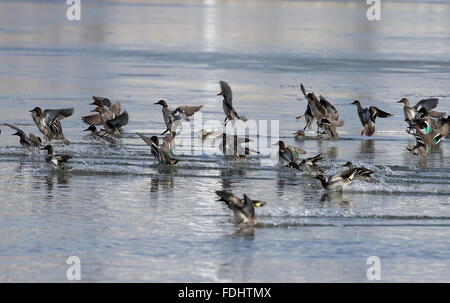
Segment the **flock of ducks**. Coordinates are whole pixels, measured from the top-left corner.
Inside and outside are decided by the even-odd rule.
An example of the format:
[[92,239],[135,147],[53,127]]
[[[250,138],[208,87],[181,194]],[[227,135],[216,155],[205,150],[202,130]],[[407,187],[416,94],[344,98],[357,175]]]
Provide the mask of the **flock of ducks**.
[[[424,157],[450,133],[450,116],[445,117],[445,113],[434,110],[440,101],[436,98],[424,99],[412,107],[406,97],[397,102],[403,104],[404,117],[408,127],[407,132],[415,137],[416,142],[414,146],[408,147],[409,151]],[[301,155],[307,153],[302,149],[279,141],[273,145],[278,146],[279,163],[283,166],[311,174],[327,190],[340,190],[356,178],[369,180],[374,171],[361,167],[354,167],[351,162],[346,162],[344,170],[336,174],[326,177],[317,162],[325,158],[319,154],[313,157],[301,159]],[[307,102],[306,111],[295,119],[305,118],[305,128],[294,132],[296,142],[306,139],[327,139],[336,140],[338,136],[338,128],[345,124],[339,118],[339,113],[333,105],[320,94],[318,99],[313,92],[307,93],[304,85],[300,84],[301,91]],[[123,127],[128,124],[129,118],[127,111],[123,111],[119,101],[113,103],[107,98],[93,96],[91,105],[96,107],[92,110],[95,114],[82,117],[82,121],[90,126],[84,131],[89,131],[93,141],[115,144],[124,132]],[[203,106],[180,106],[172,110],[163,99],[153,104],[161,106],[166,129],[161,135],[165,135],[161,141],[157,136],[148,137],[141,133],[136,133],[150,148],[152,154],[161,165],[174,165],[180,161],[174,158],[173,143],[179,126],[200,110]],[[30,111],[33,120],[47,142],[54,140],[66,140],[63,134],[61,121],[74,113],[74,108],[42,110],[39,106]],[[253,200],[244,194],[242,199],[226,191],[216,191],[220,201],[225,203],[234,213],[236,221],[241,224],[255,224],[255,208],[263,206],[264,202]],[[44,145],[41,138],[31,133],[27,134],[14,125],[2,123],[16,132],[12,135],[20,136],[19,143],[26,148],[39,148],[46,151],[45,161],[55,169],[67,170],[72,168],[66,165],[71,156],[55,154],[51,144]],[[221,137],[220,149],[226,157],[241,159],[258,152],[242,145],[251,141],[247,138],[201,130],[202,139]],[[375,106],[363,107],[359,101],[355,100],[351,104],[355,105],[362,126],[361,135],[370,136],[374,135],[376,118],[386,118],[393,116]],[[247,121],[246,117],[239,115],[233,106],[232,90],[226,81],[219,81],[221,92],[217,95],[223,97],[222,103],[225,116],[224,125],[231,121],[241,120]],[[315,120],[317,125],[317,135],[307,137],[305,133],[306,129],[312,129]]]

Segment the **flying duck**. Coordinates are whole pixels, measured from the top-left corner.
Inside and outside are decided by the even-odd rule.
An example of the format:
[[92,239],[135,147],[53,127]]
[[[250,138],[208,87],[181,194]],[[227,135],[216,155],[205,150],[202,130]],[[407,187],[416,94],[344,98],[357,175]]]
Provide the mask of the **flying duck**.
[[151,150],[151,152],[157,160],[158,160],[159,164],[166,165],[173,165],[179,162],[179,160],[172,158],[170,147],[166,144],[164,143],[160,148],[159,145],[159,141],[158,137],[154,136],[150,137],[150,138],[143,135],[144,134],[137,133],[144,141],[148,145],[150,146]]
[[166,130],[160,135],[164,135],[167,132],[175,132],[179,124],[183,121],[189,121],[188,117],[193,115],[203,107],[203,105],[199,106],[179,106],[174,111],[170,110],[166,101],[164,100],[160,100],[154,103],[156,105],[162,105],[162,110],[163,118],[166,125]]
[[216,191],[216,194],[221,198],[217,201],[223,202],[233,211],[236,221],[240,224],[252,224],[256,223],[255,212],[255,207],[261,207],[266,203],[259,201],[250,199],[246,194],[243,195],[243,199],[240,199],[231,193],[224,191]]
[[92,125],[83,131],[89,131],[91,132],[90,135],[93,140],[99,142],[106,142],[111,144],[115,144],[118,142],[117,139],[114,138],[109,135],[104,129],[98,130],[97,129],[95,126]]
[[43,144],[41,138],[31,133],[27,136],[26,133],[21,130],[17,127],[13,125],[7,123],[3,123],[3,125],[7,126],[15,130],[17,132],[12,135],[16,135],[20,137],[19,143],[24,147],[27,148],[39,147]]
[[[370,179],[372,174],[376,173],[375,172],[369,169],[362,167],[357,167],[358,170],[357,171],[355,175],[355,177],[363,179]],[[355,168],[352,162],[348,161],[342,166],[348,168],[348,170],[351,170]]]
[[417,104],[413,106],[409,106],[409,98],[403,98],[396,103],[404,103],[404,114],[405,120],[408,124],[410,131],[413,124],[415,124],[416,119],[425,118],[423,117],[429,116],[434,118],[438,118],[443,117],[445,113],[440,112],[432,111],[439,103],[439,99],[437,98],[421,99]]
[[113,135],[117,136],[123,133],[122,127],[128,124],[129,118],[127,111],[121,113],[121,109],[120,102],[116,101],[110,108],[108,111],[105,107],[100,107],[98,106],[90,112],[97,112],[97,114],[82,117],[82,121],[87,124],[93,126],[97,126],[102,125],[107,133]]
[[43,111],[40,107],[36,107],[30,111],[33,120],[37,126],[39,130],[43,133],[45,140],[50,141],[54,139],[59,140],[65,139],[62,131],[61,120],[72,115],[74,111],[74,108],[58,109],[47,109]]
[[67,155],[55,155],[53,152],[53,148],[51,145],[47,145],[44,147],[40,149],[43,150],[47,150],[46,161],[52,168],[57,169],[68,170],[72,168],[64,164],[72,157]]
[[381,110],[375,106],[371,106],[368,108],[362,108],[360,101],[356,100],[350,103],[357,106],[357,113],[363,127],[361,131],[361,135],[372,136],[375,131],[375,125],[374,125],[376,117],[385,118],[391,116],[391,114]]
[[329,177],[327,181],[324,176],[321,174],[313,178],[320,180],[321,183],[323,188],[329,190],[342,190],[342,188],[346,185],[351,183],[358,172],[360,168],[355,168],[347,170],[344,171]]
[[229,85],[226,81],[220,81],[221,92],[216,95],[221,96],[223,96],[223,109],[226,116],[225,121],[224,119],[225,126],[228,121],[234,121],[235,119],[239,119],[243,121],[247,121],[247,118],[239,115],[238,114],[235,110],[232,104],[232,91]]
[[298,163],[300,160],[300,154],[305,154],[307,153],[303,149],[288,145],[286,145],[283,140],[282,142],[281,140],[272,145],[277,145],[278,147],[279,162],[282,164],[280,165],[299,169],[298,168]]

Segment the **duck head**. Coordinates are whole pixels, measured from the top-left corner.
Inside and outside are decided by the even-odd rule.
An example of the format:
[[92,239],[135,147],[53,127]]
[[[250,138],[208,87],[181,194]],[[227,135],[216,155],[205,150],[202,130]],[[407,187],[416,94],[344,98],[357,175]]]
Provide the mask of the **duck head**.
[[152,141],[158,146],[159,145],[159,141],[158,137],[154,136],[153,136],[149,139]]
[[86,129],[83,131],[87,131],[96,132],[97,130],[95,126],[91,126]]
[[297,130],[299,131],[295,131],[293,134],[299,137],[305,137],[305,132],[302,130]]
[[406,106],[409,106],[409,100],[407,98],[403,98],[399,101],[396,102],[398,103],[402,103]]
[[347,167],[351,169],[353,167],[353,163],[349,161],[347,162],[343,165],[341,166],[346,167]]
[[47,151],[49,155],[53,154],[53,149],[51,145],[47,145],[44,147],[40,149],[43,150],[47,150]]
[[168,107],[167,103],[163,100],[158,100],[160,101],[153,103],[156,105],[160,105],[164,108],[167,108]]
[[41,108],[40,107],[36,107],[32,110],[30,110],[31,113],[39,117],[39,116],[43,115],[41,114],[43,113]]
[[22,134],[18,132],[15,133],[11,135],[22,136]]
[[355,100],[350,104],[358,106],[362,105],[360,103],[360,101],[356,100]]

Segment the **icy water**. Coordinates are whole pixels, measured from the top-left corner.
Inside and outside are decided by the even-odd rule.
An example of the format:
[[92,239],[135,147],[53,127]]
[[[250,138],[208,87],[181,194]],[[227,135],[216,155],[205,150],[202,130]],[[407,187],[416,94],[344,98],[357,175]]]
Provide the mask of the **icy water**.
[[[450,281],[450,157],[448,140],[424,162],[405,149],[414,139],[406,134],[401,105],[394,102],[405,96],[415,101],[432,96],[440,98],[439,110],[450,112],[449,92],[450,74],[450,4],[446,1],[382,1],[382,21],[367,22],[365,1],[132,1],[82,1],[81,21],[67,22],[65,1],[0,1],[0,88],[1,120],[38,134],[28,112],[37,105],[44,108],[75,107],[75,114],[62,122],[69,145],[55,143],[55,151],[72,155],[73,170],[64,174],[47,169],[41,152],[22,150],[13,131],[2,125],[0,139],[0,282],[33,281],[66,282],[67,256],[80,257],[82,281],[224,282],[366,282],[367,258],[374,255],[381,259],[381,281]],[[311,176],[279,168],[275,159],[264,155],[244,162],[223,160],[222,156],[210,149],[193,156],[188,148],[178,146],[176,152],[181,161],[172,169],[158,167],[147,146],[134,132],[158,135],[164,128],[160,107],[152,103],[164,98],[173,109],[178,105],[203,105],[202,121],[224,119],[218,81],[227,80],[233,89],[236,110],[254,120],[279,120],[281,140],[307,150],[307,156],[324,153],[326,174],[337,172],[346,160],[375,170],[375,182],[356,181],[341,193],[326,193]],[[306,104],[298,88],[301,81],[309,90],[325,96],[335,104],[345,124],[337,141],[294,141],[292,132],[305,126],[293,118],[303,112]],[[121,101],[131,120],[119,147],[98,145],[86,138],[80,118],[90,112],[90,96],[97,95]],[[260,224],[252,228],[238,228],[231,220],[231,212],[216,200],[215,191],[224,189],[268,202],[256,212]],[[377,133],[370,139],[359,136],[360,126],[355,107],[349,103],[358,98],[365,106],[376,105],[395,116],[377,120]]]

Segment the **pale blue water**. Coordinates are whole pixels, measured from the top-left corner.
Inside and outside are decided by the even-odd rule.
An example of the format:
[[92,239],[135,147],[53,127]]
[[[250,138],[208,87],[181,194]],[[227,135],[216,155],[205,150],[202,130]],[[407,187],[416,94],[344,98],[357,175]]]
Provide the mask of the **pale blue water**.
[[[27,112],[38,105],[44,108],[75,107],[75,114],[62,122],[69,145],[55,144],[56,152],[73,154],[71,172],[62,174],[47,170],[41,153],[22,150],[11,130],[3,126],[0,138],[0,281],[45,281],[66,282],[67,256],[79,256],[82,263],[82,281],[223,282],[366,282],[367,257],[380,256],[382,281],[450,281],[449,229],[450,225],[450,188],[449,143],[445,142],[424,163],[405,149],[414,137],[406,135],[401,106],[394,102],[406,96],[414,101],[432,96],[440,98],[439,110],[450,112],[449,94],[450,66],[450,4],[446,1],[382,1],[382,21],[367,22],[365,1],[211,1],[141,1],[82,1],[81,22],[67,22],[65,1],[0,1],[0,95],[2,114],[0,121],[15,124],[27,132],[39,133]],[[336,172],[348,160],[376,171],[375,183],[354,182],[341,194],[326,194],[310,176],[279,169],[274,159],[263,157],[245,163],[225,161],[207,149],[204,154],[192,156],[187,148],[177,148],[181,162],[173,169],[158,168],[147,146],[134,133],[158,134],[164,130],[160,107],[152,104],[163,98],[171,105],[203,105],[202,120],[224,120],[218,80],[228,80],[233,90],[235,108],[250,119],[280,120],[280,139],[307,150],[307,157],[322,152],[327,175]],[[345,123],[338,141],[294,141],[291,133],[305,124],[294,120],[306,107],[298,87],[300,83],[333,101]],[[121,145],[115,149],[95,144],[84,138],[82,116],[89,114],[91,95],[106,96],[121,101],[131,118]],[[214,191],[226,189],[266,201],[267,205],[256,211],[260,225],[240,231],[230,220],[232,213],[217,201]],[[359,136],[361,126],[351,102],[358,98],[365,106],[376,105],[395,116],[376,122],[377,132],[370,140]]]

